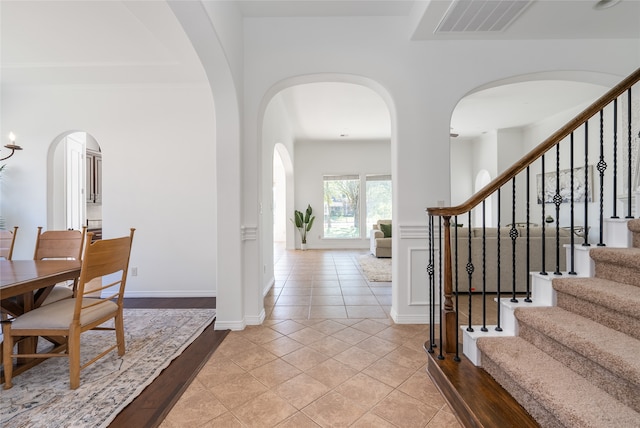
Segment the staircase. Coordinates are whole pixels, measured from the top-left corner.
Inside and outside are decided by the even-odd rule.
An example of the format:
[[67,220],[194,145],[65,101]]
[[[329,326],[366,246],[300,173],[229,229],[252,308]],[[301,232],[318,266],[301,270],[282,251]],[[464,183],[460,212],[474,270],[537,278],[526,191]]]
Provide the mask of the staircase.
[[479,337],[476,342],[483,368],[528,411],[542,427],[640,427],[640,219],[628,221],[628,228],[632,235],[633,248],[593,247],[589,253],[595,267],[595,277],[553,278],[552,285],[557,305],[548,307],[518,307],[513,311],[518,337]]

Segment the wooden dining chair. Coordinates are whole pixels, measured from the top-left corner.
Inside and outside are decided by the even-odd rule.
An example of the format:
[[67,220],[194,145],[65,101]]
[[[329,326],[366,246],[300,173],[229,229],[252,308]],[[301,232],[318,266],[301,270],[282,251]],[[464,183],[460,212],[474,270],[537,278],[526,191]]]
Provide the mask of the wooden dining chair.
[[[38,227],[34,255],[34,260],[57,259],[70,259],[81,260],[83,248],[83,244],[86,238],[86,226],[82,226],[82,230],[51,230],[43,232],[42,227]],[[46,294],[37,296],[36,306],[51,304],[56,301],[73,297],[74,291],[77,281],[72,284],[59,284],[54,287]]]
[[[91,233],[85,243],[80,276],[78,281],[76,297],[62,300],[34,309],[10,321],[3,321],[2,326],[4,341],[2,350],[5,381],[4,389],[12,388],[13,358],[40,358],[69,357],[70,389],[77,389],[80,384],[80,371],[116,348],[121,357],[125,352],[125,343],[123,313],[123,299],[132,244],[135,229],[131,228],[129,236],[91,242]],[[14,354],[14,343],[18,338],[44,336],[66,337],[66,353]],[[116,344],[105,350],[83,365],[80,360],[81,334],[91,330],[115,330]],[[85,297],[85,287],[91,280],[108,274],[110,282],[101,287],[101,297]],[[101,327],[105,322],[114,318],[115,328]]]
[[18,228],[16,225],[12,231],[6,230],[0,230],[0,257],[6,260],[11,260],[15,243],[15,241],[17,234]]

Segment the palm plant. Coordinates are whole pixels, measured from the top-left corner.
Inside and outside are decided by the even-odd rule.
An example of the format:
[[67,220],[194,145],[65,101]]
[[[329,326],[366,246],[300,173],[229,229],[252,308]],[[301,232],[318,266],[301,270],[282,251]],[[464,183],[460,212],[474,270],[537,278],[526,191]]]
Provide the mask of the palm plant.
[[309,204],[305,213],[297,210],[294,211],[294,219],[290,219],[295,226],[299,231],[301,235],[301,240],[302,244],[307,244],[307,232],[312,228],[315,218],[312,214],[312,209]]

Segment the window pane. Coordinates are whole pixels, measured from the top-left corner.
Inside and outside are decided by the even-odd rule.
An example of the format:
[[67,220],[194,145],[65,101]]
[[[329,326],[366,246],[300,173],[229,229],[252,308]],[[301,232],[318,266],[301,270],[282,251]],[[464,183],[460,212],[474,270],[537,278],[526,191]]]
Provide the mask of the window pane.
[[360,181],[357,175],[348,176],[345,175],[341,176],[324,176],[324,238],[360,238],[360,217],[359,213],[360,187]]
[[388,219],[392,219],[392,188],[390,175],[380,175],[378,176],[366,176],[366,219],[367,237],[369,237],[374,224],[379,220]]

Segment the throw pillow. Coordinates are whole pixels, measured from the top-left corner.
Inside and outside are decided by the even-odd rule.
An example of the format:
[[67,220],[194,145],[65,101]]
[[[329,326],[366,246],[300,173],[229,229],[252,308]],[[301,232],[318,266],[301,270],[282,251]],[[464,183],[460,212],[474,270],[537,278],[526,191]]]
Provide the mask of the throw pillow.
[[392,225],[390,224],[380,224],[379,226],[384,235],[384,238],[388,238],[392,237]]

